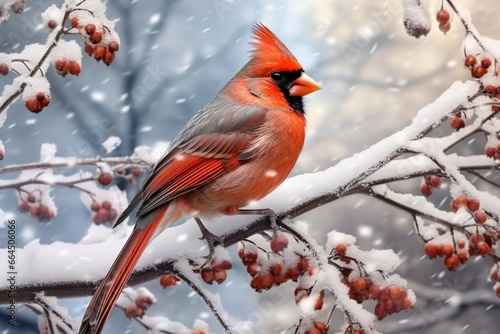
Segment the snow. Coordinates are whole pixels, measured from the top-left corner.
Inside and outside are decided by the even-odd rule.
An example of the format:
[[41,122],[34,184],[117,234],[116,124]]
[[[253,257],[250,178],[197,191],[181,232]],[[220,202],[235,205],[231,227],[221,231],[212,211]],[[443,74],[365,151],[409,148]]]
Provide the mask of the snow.
[[68,41],[61,39],[58,43],[54,48],[50,56],[51,63],[55,63],[58,59],[65,59],[69,61],[75,62],[81,66],[82,54],[82,50],[80,45],[76,41],[72,40]]
[[57,146],[54,144],[47,143],[43,143],[41,147],[40,156],[40,162],[48,162],[52,161],[55,157],[57,150]]
[[110,136],[109,138],[104,141],[101,145],[105,148],[105,151],[107,154],[110,153],[116,149],[121,143],[122,142],[120,138],[115,136]]

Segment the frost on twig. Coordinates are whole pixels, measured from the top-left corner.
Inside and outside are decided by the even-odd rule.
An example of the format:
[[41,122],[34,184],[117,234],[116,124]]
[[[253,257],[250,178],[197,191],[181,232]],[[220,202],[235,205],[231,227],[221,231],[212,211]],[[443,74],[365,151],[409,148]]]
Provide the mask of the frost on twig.
[[[42,15],[43,21],[47,28],[52,30],[48,35],[46,43],[42,45],[37,43],[26,45],[20,53],[0,53],[0,74],[14,76],[12,83],[4,87],[0,97],[0,128],[5,122],[9,106],[21,96],[26,107],[30,112],[39,113],[51,103],[50,84],[45,76],[51,64],[57,73],[63,77],[68,74],[79,75],[81,71],[82,48],[74,41],[67,41],[62,38],[66,35],[76,33],[82,36],[85,43],[85,51],[99,61],[103,60],[106,65],[110,65],[114,61],[115,53],[119,48],[119,36],[114,30],[114,23],[107,19],[105,13],[106,7],[100,0],[89,0],[83,1],[67,0],[59,6],[51,5]],[[5,13],[5,5],[18,6],[21,1],[12,2],[6,1],[0,5],[0,19]]]

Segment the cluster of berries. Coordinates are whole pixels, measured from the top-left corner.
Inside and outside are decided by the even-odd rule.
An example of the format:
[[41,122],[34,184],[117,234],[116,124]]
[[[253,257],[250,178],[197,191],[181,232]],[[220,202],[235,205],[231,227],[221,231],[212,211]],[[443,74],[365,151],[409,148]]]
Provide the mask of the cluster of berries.
[[439,30],[444,33],[446,34],[450,29],[451,28],[451,24],[450,20],[451,16],[449,12],[444,9],[442,9],[437,12],[436,17],[436,18],[439,23]]
[[479,200],[473,198],[469,198],[464,195],[460,195],[453,199],[450,204],[452,212],[456,212],[462,208],[470,212],[473,216],[476,223],[482,225],[487,221],[488,217],[484,210],[481,209]]
[[255,248],[244,245],[238,249],[238,254],[243,264],[247,267],[247,271],[252,277],[250,284],[251,288],[258,292],[269,289],[274,286],[278,286],[290,280],[297,281],[300,276],[306,273],[313,274],[314,269],[310,264],[308,259],[303,256],[296,256],[297,260],[293,265],[285,264],[285,259],[281,252],[287,247],[289,242],[286,234],[279,232],[273,236],[270,242],[270,248],[272,252],[269,254],[262,252]]
[[125,310],[125,314],[127,318],[132,318],[137,317],[141,318],[150,306],[155,303],[155,300],[148,294],[143,293],[139,293],[136,298],[134,302],[130,303],[126,308]]
[[55,215],[54,211],[47,206],[48,205],[43,204],[38,200],[34,194],[31,193],[26,196],[26,198],[21,201],[18,206],[19,211],[24,213],[28,213],[39,220],[41,222],[46,222],[52,219]]
[[442,180],[439,176],[431,175],[426,175],[422,180],[420,188],[421,194],[427,197],[431,195],[433,191],[433,188],[439,188],[442,182]]
[[496,282],[494,288],[497,297],[500,297],[500,267],[497,263],[492,269],[490,273],[490,279],[495,282]]
[[232,265],[231,261],[227,259],[223,259],[213,258],[210,263],[210,267],[205,267],[201,269],[196,269],[193,271],[199,272],[201,277],[204,282],[211,285],[214,282],[221,284],[227,279],[227,270],[231,269]]
[[85,51],[88,55],[93,57],[97,61],[103,61],[108,66],[112,63],[115,57],[115,52],[119,50],[119,45],[117,41],[111,40],[104,38],[107,30],[106,26],[98,27],[96,24],[88,23],[84,25],[79,23],[78,17],[74,16],[71,19],[71,24],[73,28],[77,29],[79,33],[85,41]]
[[42,92],[38,92],[35,97],[25,100],[25,105],[28,110],[34,113],[40,113],[43,109],[45,107],[49,105],[50,101],[50,97],[46,94]]
[[325,334],[328,332],[329,324],[321,321],[314,321],[311,328],[308,329],[303,333],[308,334]]
[[142,172],[141,168],[137,167],[133,167],[128,171],[124,169],[120,168],[115,171],[116,174],[126,179],[130,185],[134,185],[136,181],[136,179],[140,176]]
[[462,128],[464,128],[466,125],[465,119],[466,117],[465,113],[459,112],[458,112],[451,118],[450,123],[451,128],[458,131],[459,130]]
[[106,223],[110,223],[115,221],[117,217],[117,211],[112,206],[111,202],[106,200],[100,203],[96,201],[92,202],[90,207],[91,211],[95,213],[92,219],[95,224],[100,225]]
[[472,55],[468,55],[465,60],[464,65],[471,71],[471,75],[475,78],[480,78],[484,76],[488,71],[489,68],[491,67],[492,63],[491,59],[487,57],[483,57],[479,63],[476,57]]
[[490,253],[492,243],[492,239],[487,234],[475,233],[470,236],[470,239],[461,239],[456,242],[456,247],[450,243],[439,243],[434,241],[430,241],[425,244],[424,249],[425,254],[431,259],[439,256],[441,257],[445,257],[444,264],[449,270],[453,271],[457,269],[460,263],[464,263],[469,259],[470,255],[476,255],[485,256]]
[[[485,85],[483,90],[485,95],[495,99],[500,100],[500,86],[489,85]],[[491,107],[491,108],[493,112],[497,112],[500,111],[500,104],[493,104]]]
[[499,144],[495,146],[488,143],[487,143],[485,147],[485,153],[487,157],[492,158],[495,160],[500,160],[500,142]]
[[[377,301],[374,312],[380,321],[388,315],[399,312],[403,310],[408,310],[413,307],[413,302],[409,299],[407,290],[395,285],[390,285],[386,287],[382,287],[371,280],[360,275],[352,279],[348,279],[354,271],[350,268],[341,268],[341,272],[343,276],[342,283],[349,287],[349,297],[360,304],[369,299]],[[347,255],[348,246],[344,243],[340,243],[335,246],[333,254],[333,259],[338,259],[345,263],[349,264],[351,259]]]
[[57,73],[63,77],[65,77],[69,72],[69,74],[78,76],[80,74],[81,70],[81,66],[77,62],[63,58],[59,59],[58,59],[53,63],[54,69],[55,67]]

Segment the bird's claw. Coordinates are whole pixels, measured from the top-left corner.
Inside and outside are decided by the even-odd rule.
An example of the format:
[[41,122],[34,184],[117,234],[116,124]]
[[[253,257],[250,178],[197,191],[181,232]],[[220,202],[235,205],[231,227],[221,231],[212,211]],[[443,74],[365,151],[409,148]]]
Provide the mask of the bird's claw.
[[198,238],[201,240],[205,240],[209,249],[209,254],[205,256],[202,257],[207,260],[203,265],[203,266],[207,264],[213,257],[215,253],[215,247],[219,245],[224,246],[224,242],[222,238],[210,232],[203,224],[201,220],[197,217],[194,218],[197,223],[201,233],[202,233],[202,237]]

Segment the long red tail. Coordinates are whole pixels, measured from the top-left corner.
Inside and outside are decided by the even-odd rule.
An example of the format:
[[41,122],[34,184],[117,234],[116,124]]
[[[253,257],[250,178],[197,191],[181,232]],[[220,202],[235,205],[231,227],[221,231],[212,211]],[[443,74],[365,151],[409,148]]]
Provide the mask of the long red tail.
[[158,211],[152,220],[144,227],[135,228],[106,276],[99,286],[90,303],[83,318],[79,334],[100,334],[110,314],[115,303],[131,275],[134,268],[144,250],[153,236],[165,213],[169,206],[168,204],[156,211]]

